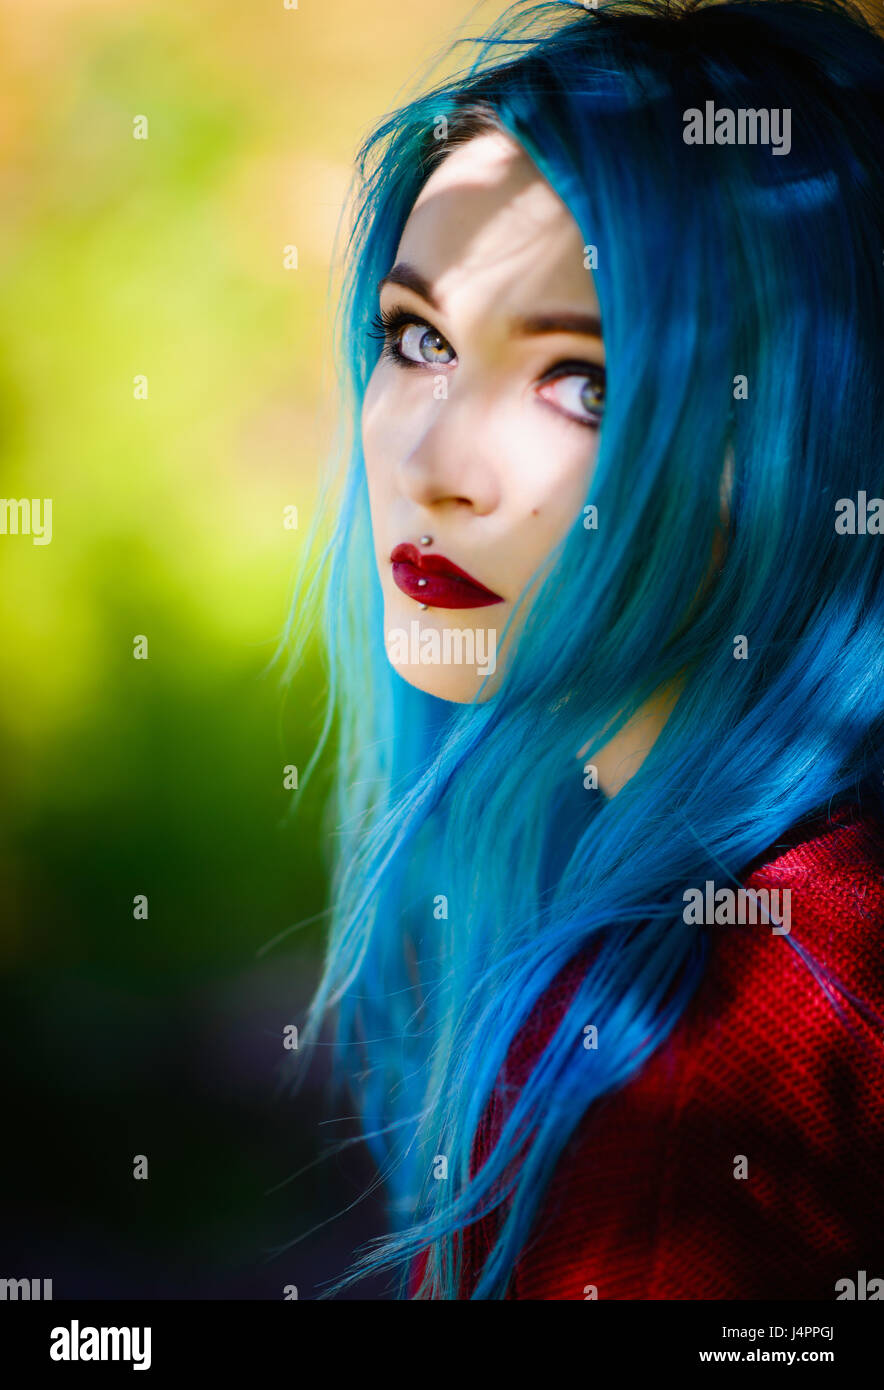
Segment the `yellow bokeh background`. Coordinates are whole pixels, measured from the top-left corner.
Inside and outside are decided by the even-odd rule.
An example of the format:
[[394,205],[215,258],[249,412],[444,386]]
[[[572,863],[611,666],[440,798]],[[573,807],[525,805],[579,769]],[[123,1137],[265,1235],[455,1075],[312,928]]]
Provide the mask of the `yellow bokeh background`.
[[[304,1296],[347,1264],[356,1241],[378,1231],[368,1206],[299,1248],[297,1262],[261,1265],[261,1252],[331,1216],[371,1181],[370,1167],[320,1163],[327,1096],[322,1049],[297,1103],[274,1105],[285,1027],[301,1023],[319,970],[328,899],[327,762],[303,795],[284,789],[285,766],[307,767],[321,726],[324,679],[315,639],[287,695],[268,665],[277,645],[337,424],[331,330],[335,304],[334,240],[359,142],[443,44],[469,7],[421,0],[304,0],[293,10],[279,0],[8,0],[0,13],[0,491],[5,499],[52,499],[52,542],[0,533],[0,1013],[6,1057],[3,1156],[0,1264],[55,1279],[55,1297],[273,1297],[291,1280]],[[151,1156],[151,1182],[132,1183],[134,1153]],[[134,660],[135,637],[148,638],[148,660]],[[297,246],[297,269],[285,268],[285,247]],[[283,526],[285,508],[295,506],[298,530]],[[147,117],[147,139],[134,139],[137,117]]]

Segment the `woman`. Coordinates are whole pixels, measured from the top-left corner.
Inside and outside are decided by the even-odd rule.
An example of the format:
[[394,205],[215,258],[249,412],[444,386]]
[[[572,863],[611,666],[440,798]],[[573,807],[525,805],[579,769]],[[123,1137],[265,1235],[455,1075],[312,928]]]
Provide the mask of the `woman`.
[[328,558],[326,621],[332,668],[330,714],[339,731],[332,931],[307,1037],[332,1010],[339,1067],[353,1090],[389,1201],[392,1225],[337,1284],[387,1269],[401,1298],[835,1298],[837,1281],[884,1274],[880,1162],[884,1148],[884,482],[877,428],[884,402],[884,45],[855,13],[833,3],[743,0],[717,5],[514,6],[477,48],[468,67],[389,116],[365,141],[341,321],[356,431]]

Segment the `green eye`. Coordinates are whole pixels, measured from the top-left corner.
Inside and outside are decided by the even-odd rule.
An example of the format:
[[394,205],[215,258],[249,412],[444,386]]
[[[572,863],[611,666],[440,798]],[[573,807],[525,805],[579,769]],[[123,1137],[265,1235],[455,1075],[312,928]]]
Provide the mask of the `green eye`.
[[382,309],[375,317],[370,331],[371,335],[381,340],[383,355],[401,367],[449,365],[456,360],[456,354],[450,343],[427,321],[407,310],[399,307],[389,310]]
[[604,369],[583,364],[564,364],[556,370],[559,374],[542,382],[539,394],[546,400],[557,407],[569,418],[591,427],[598,427],[603,417],[606,393],[606,382]]
[[411,323],[403,328],[394,340],[396,348],[403,357],[410,361],[447,365],[455,358],[454,350],[441,334],[434,329],[420,323]]

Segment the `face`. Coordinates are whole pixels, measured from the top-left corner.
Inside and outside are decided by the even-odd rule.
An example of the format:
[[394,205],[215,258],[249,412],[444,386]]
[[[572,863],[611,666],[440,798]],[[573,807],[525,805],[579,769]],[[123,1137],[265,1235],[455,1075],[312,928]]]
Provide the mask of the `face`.
[[[424,185],[403,230],[394,263],[379,289],[379,324],[385,347],[368,384],[362,412],[362,434],[375,552],[383,593],[387,656],[403,678],[428,693],[458,703],[492,696],[505,670],[499,637],[523,590],[529,603],[552,552],[581,515],[597,454],[604,399],[604,358],[599,305],[577,222],[523,150],[507,136],[495,133],[476,137],[448,154]],[[521,605],[513,627],[525,616]]]

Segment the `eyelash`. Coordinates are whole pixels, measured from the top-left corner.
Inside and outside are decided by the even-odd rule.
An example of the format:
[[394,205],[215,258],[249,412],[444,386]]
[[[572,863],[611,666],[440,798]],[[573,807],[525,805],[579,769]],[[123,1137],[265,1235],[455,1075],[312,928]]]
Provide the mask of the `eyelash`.
[[395,337],[400,329],[409,325],[422,325],[433,331],[437,331],[428,321],[420,316],[400,308],[388,310],[381,308],[374,317],[369,335],[380,340],[382,344],[382,353],[384,357],[406,367],[415,367],[419,365],[400,353],[396,348]]
[[[374,316],[369,335],[381,341],[381,356],[401,368],[423,370],[427,369],[400,352],[397,347],[396,338],[401,328],[414,325],[423,326],[438,334],[434,325],[419,315],[399,307],[388,309],[381,308]],[[566,377],[581,375],[606,381],[604,369],[589,361],[569,359],[560,361],[550,367],[540,380],[541,385]],[[585,428],[598,429],[601,421],[581,419],[557,407],[551,406],[565,419]],[[432,364],[427,362],[426,367],[432,368]]]

